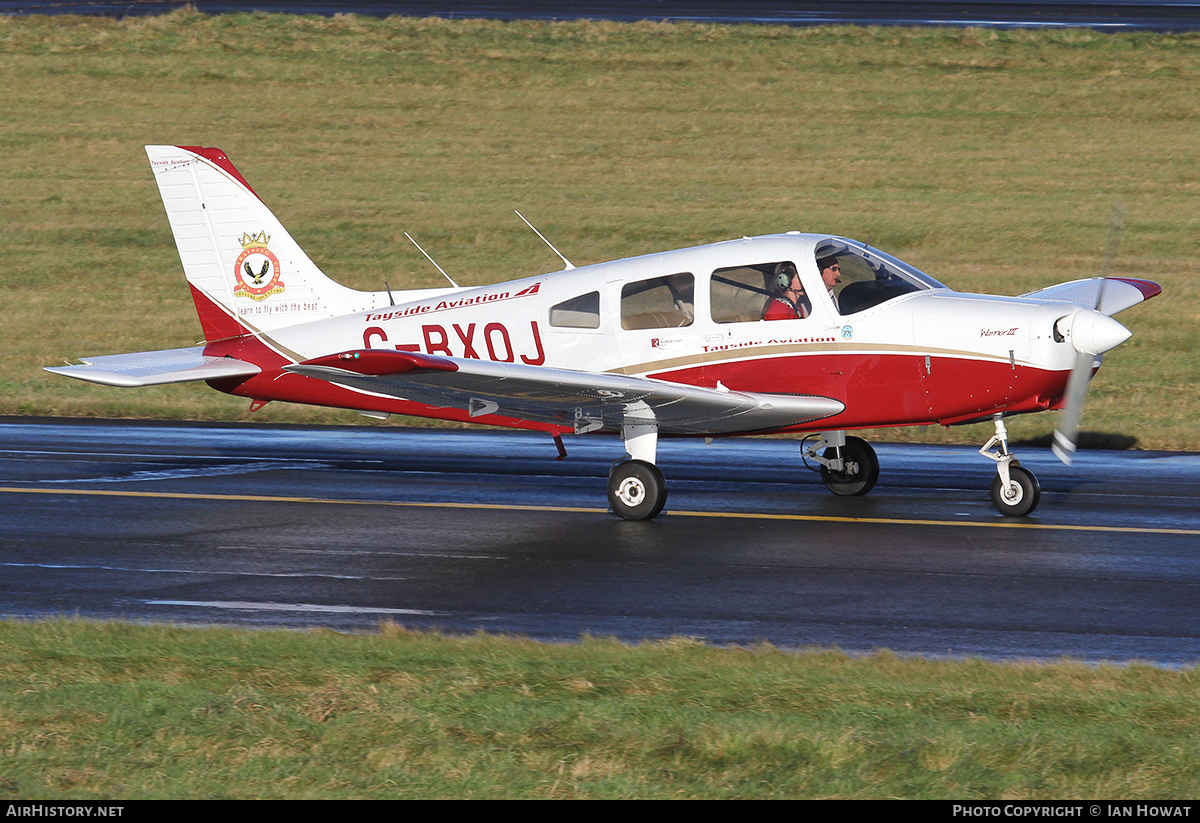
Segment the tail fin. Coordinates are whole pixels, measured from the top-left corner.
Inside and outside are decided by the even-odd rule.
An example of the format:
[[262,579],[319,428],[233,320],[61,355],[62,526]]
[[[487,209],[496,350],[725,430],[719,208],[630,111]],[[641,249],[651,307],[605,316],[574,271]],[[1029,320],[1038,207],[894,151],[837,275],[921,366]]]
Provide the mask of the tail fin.
[[349,289],[330,279],[310,260],[219,148],[163,146],[145,147],[163,201],[207,341],[259,332],[375,307],[376,294]]

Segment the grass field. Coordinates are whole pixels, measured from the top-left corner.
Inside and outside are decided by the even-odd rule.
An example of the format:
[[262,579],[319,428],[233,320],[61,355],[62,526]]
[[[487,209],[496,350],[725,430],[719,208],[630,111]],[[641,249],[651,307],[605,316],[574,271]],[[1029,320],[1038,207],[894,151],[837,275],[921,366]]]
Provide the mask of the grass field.
[[857,659],[835,652],[788,653],[768,647],[718,650],[684,638],[629,647],[604,639],[556,647],[506,637],[417,635],[387,625],[375,636],[50,622],[0,624],[0,796],[15,799],[255,798],[784,798],[1131,799],[1195,798],[1200,790],[1200,726],[1195,699],[1199,669],[1168,671],[1145,666],[912,661],[883,653]]
[[[0,215],[5,228],[0,263],[5,312],[0,377],[0,413],[242,420],[246,403],[194,385],[121,392],[56,378],[39,370],[77,356],[190,345],[199,335],[165,217],[141,147],[145,143],[203,144],[223,147],[315,260],[337,279],[357,288],[435,286],[440,277],[402,237],[409,230],[465,285],[556,269],[556,260],[511,212],[519,207],[578,264],[752,234],[799,229],[868,237],[960,290],[1014,294],[1100,272],[1111,202],[1118,198],[1131,213],[1114,272],[1162,282],[1166,295],[1121,316],[1135,337],[1109,357],[1092,390],[1083,428],[1152,448],[1199,449],[1200,362],[1192,344],[1200,307],[1196,241],[1200,184],[1200,36],[1184,35],[875,28],[804,28],[596,22],[542,23],[236,15],[209,17],[186,10],[155,19],[0,17]],[[359,422],[357,414],[270,405],[255,417],[264,421]],[[883,432],[891,438],[982,442],[981,430]],[[1015,439],[1038,438],[1054,426],[1053,414],[1014,421]]]

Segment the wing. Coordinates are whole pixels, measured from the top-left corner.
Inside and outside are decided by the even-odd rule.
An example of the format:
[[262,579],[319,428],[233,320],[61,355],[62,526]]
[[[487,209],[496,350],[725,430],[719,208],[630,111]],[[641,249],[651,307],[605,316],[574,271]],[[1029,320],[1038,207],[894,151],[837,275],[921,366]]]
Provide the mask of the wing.
[[588,372],[385,350],[359,350],[326,356],[285,367],[287,371],[380,395],[401,398],[433,406],[466,409],[473,418],[494,414],[574,428],[577,433],[600,430],[619,431],[624,423],[655,422],[661,434],[723,434],[774,430],[830,416],[845,410],[843,402],[819,396],[759,394],[714,389],[617,374]]
[[248,377],[261,373],[261,368],[248,362],[231,358],[204,355],[204,346],[188,348],[82,358],[82,365],[44,368],[46,371],[108,386],[125,387],[137,387],[170,383],[209,380],[228,377]]
[[[1026,298],[1064,301],[1095,309],[1110,316],[1158,295],[1162,290],[1158,284],[1151,281],[1132,278],[1095,277],[1060,284],[1020,296]],[[1102,295],[1102,305],[1097,306],[1097,301]]]

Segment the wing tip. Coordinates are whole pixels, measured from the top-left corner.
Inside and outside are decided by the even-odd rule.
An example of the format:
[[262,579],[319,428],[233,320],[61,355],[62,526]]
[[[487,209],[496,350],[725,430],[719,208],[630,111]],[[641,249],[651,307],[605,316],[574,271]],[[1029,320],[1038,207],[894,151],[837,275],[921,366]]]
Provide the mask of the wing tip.
[[1162,293],[1162,287],[1156,282],[1138,278],[1115,277],[1111,279],[1130,285],[1137,289],[1143,294],[1143,301],[1148,300]]

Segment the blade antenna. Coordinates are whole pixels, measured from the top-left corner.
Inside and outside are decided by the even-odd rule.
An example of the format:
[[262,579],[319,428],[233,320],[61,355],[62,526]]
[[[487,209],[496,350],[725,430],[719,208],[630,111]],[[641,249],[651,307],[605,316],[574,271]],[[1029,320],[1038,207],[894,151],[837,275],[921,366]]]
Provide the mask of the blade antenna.
[[565,270],[570,270],[576,267],[543,235],[518,211],[514,209],[514,211],[521,220],[553,251],[565,264]]
[[413,244],[437,269],[447,280],[454,288],[461,288],[455,282],[417,242],[407,231],[405,235]]

